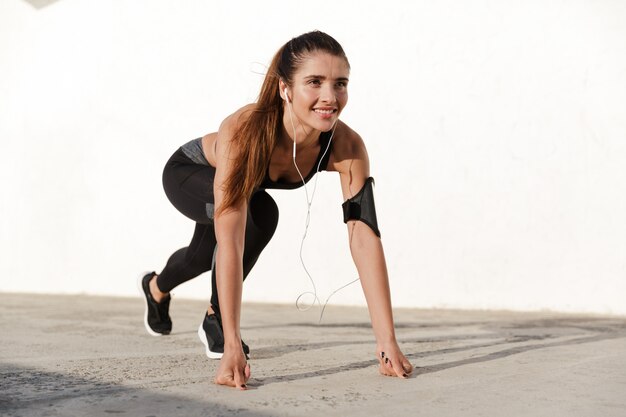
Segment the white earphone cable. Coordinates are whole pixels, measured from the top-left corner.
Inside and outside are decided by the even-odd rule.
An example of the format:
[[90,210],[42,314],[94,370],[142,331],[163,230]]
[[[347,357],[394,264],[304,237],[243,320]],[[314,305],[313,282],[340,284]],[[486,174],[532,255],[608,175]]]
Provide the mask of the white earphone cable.
[[[306,182],[296,162],[296,128],[293,119],[293,114],[291,108],[291,103],[285,90],[287,105],[293,132],[293,154],[292,156],[294,165],[302,181],[304,187],[307,207],[307,212],[304,231],[300,245],[299,255],[302,266],[312,285],[314,291],[307,291],[300,294],[296,300],[296,308],[300,311],[307,311],[317,302],[321,309],[319,323],[321,323],[325,309],[330,299],[335,293],[359,280],[359,277],[332,292],[326,300],[323,306],[317,295],[317,291],[315,283],[305,264],[303,257],[303,250],[304,244],[307,234],[311,216],[311,208],[317,185],[318,176],[316,174],[314,184],[310,199]],[[336,121],[332,127],[332,131],[327,145],[316,167],[315,174],[319,173],[320,167],[323,160],[330,148],[335,131],[337,123]],[[313,299],[310,305],[305,307],[301,307],[300,300],[304,295],[312,295]]]

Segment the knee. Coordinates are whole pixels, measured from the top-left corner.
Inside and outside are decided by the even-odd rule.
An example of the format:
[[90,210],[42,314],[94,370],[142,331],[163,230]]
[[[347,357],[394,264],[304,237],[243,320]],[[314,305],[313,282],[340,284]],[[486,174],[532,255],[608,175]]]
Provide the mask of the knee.
[[212,269],[212,253],[208,253],[196,254],[188,253],[184,260],[187,262],[187,269],[196,276],[208,271]]
[[251,220],[256,227],[267,233],[273,234],[278,224],[279,213],[277,205],[272,197],[266,192],[266,191],[262,190],[253,194],[249,204],[249,220]]

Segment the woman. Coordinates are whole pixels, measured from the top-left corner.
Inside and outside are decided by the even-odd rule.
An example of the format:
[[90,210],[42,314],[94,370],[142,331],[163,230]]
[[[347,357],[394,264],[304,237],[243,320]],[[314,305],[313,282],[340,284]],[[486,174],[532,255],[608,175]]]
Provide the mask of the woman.
[[338,171],[344,199],[344,220],[348,225],[351,252],[364,290],[377,343],[379,370],[382,374],[406,378],[413,368],[398,346],[395,336],[386,265],[376,219],[367,152],[361,137],[338,119],[348,100],[347,88],[350,66],[342,48],[337,41],[325,33],[314,31],[292,39],[276,53],[268,70],[257,102],[239,109],[223,121],[218,131],[185,144],[170,158],[164,170],[163,181],[167,196],[177,209],[197,223],[190,246],[174,252],[161,274],[147,273],[140,282],[146,301],[145,325],[152,335],[169,334],[172,325],[168,312],[171,290],[178,285],[208,270],[212,270],[212,299],[198,332],[210,358],[221,358],[215,383],[243,389],[250,376],[250,368],[246,361],[249,348],[240,338],[240,319],[242,283],[273,234],[278,220],[278,208],[265,189],[293,189],[301,186],[320,170]]

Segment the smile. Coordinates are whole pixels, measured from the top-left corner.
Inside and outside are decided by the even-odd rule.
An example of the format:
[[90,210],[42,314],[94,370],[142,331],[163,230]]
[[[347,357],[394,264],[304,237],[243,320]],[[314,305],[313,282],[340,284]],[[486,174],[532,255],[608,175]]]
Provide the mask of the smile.
[[320,114],[329,115],[334,113],[338,110],[334,109],[314,109],[315,112]]

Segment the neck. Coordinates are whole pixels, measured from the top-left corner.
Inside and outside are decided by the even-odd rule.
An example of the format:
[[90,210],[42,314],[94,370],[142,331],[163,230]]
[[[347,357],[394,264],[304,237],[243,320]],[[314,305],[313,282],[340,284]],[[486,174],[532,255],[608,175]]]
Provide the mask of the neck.
[[305,149],[315,145],[319,142],[319,138],[321,131],[309,128],[310,129],[305,128],[294,116],[293,125],[288,111],[285,111],[283,117],[282,127],[280,136],[279,136],[277,145],[286,150],[293,148],[294,139],[296,143],[296,149],[299,150]]

